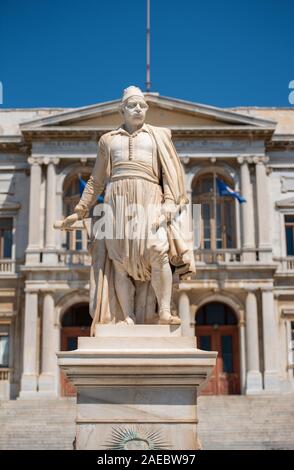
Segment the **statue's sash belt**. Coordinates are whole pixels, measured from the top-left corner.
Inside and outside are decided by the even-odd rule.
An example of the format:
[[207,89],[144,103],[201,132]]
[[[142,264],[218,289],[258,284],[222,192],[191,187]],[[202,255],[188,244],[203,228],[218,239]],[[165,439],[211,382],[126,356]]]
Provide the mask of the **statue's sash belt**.
[[143,162],[125,161],[121,161],[123,162],[118,162],[114,164],[112,168],[110,181],[116,181],[120,179],[131,178],[142,178],[159,185],[159,178],[154,174],[152,166],[148,165]]

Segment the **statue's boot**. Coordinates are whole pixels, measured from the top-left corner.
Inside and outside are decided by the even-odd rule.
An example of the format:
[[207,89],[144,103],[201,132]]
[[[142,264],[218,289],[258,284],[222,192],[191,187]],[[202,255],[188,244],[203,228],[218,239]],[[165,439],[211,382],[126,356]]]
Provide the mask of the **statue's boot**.
[[177,316],[171,314],[170,311],[166,310],[162,310],[164,311],[159,311],[159,319],[158,324],[178,325],[182,324],[181,323],[181,319]]
[[133,324],[135,323],[134,306],[135,292],[135,288],[130,278],[125,270],[116,262],[114,262],[114,281],[116,293],[125,319],[118,323]]
[[151,274],[151,280],[152,286],[155,292],[158,304],[159,310],[159,324],[172,324],[177,325],[181,324],[180,318],[171,314],[171,310],[170,308],[171,304],[172,286],[172,274],[169,262],[168,256],[166,253],[161,256],[158,252],[156,256],[151,256],[151,267],[152,265]]

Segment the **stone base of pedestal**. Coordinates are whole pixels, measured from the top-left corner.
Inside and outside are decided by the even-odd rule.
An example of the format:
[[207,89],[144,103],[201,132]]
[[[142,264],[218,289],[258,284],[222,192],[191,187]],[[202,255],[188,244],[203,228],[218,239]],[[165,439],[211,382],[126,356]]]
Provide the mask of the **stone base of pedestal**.
[[76,449],[174,449],[178,450],[199,449],[200,445],[197,436],[197,394],[211,373],[216,361],[216,352],[201,351],[196,348],[196,338],[180,336],[181,328],[176,326],[154,325],[97,325],[96,336],[92,338],[79,338],[78,350],[58,353],[60,367],[77,388]]

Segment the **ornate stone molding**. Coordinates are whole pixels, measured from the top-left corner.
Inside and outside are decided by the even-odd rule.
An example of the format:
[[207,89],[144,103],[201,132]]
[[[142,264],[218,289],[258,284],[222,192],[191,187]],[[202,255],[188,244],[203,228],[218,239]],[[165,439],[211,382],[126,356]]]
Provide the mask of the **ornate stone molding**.
[[40,157],[32,157],[32,156],[27,159],[27,160],[30,165],[42,165],[43,163],[43,159]]
[[57,165],[59,164],[60,160],[60,158],[58,157],[46,157],[43,159],[43,163],[46,165],[52,164]]
[[[248,164],[252,164],[254,162],[254,158],[256,158],[256,156],[252,155],[248,155],[250,156],[238,156],[237,158],[237,162],[241,165],[246,163]],[[258,156],[257,158],[259,158]],[[262,158],[261,156],[260,158]]]
[[260,291],[263,292],[273,292],[274,287],[272,286],[262,286],[261,288],[260,286]]
[[256,293],[258,292],[258,288],[257,286],[249,285],[251,286],[246,286],[245,290],[247,294],[250,293]]
[[262,165],[263,163],[264,165],[267,164],[269,161],[269,157],[265,156],[254,156],[253,159],[253,163],[257,165],[258,164]]

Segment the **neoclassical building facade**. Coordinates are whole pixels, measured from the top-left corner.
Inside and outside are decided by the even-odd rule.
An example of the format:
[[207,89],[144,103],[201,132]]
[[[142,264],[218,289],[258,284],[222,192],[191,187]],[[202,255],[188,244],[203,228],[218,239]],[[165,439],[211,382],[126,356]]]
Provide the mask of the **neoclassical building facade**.
[[[286,393],[294,389],[294,154],[294,109],[264,108],[222,109],[149,93],[145,95],[149,105],[147,123],[169,127],[185,172],[187,190],[192,203],[199,204],[200,210],[194,221],[196,276],[179,282],[175,279],[173,304],[181,316],[183,334],[197,337],[198,347],[218,351],[218,361],[213,375],[203,392],[207,394],[243,394]],[[85,231],[66,233],[54,230],[53,222],[71,213],[80,196],[79,177],[87,180],[95,161],[99,136],[121,124],[118,109],[119,99],[77,109],[0,110],[0,399],[72,395],[75,391],[59,373],[55,351],[75,349],[78,336],[88,335],[91,321],[88,311],[90,258],[87,252],[87,236]],[[233,197],[220,195],[217,185],[219,179],[247,200],[242,205]]]

